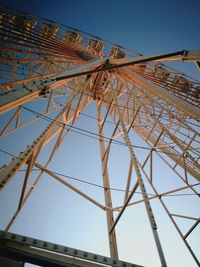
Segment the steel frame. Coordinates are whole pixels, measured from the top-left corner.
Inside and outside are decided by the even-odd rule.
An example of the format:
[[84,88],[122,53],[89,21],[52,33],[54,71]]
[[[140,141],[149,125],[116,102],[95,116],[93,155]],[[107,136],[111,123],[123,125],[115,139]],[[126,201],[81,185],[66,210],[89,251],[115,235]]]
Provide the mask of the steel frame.
[[[133,53],[130,57],[124,48],[127,58],[112,58],[109,54],[89,48],[86,42],[89,38],[98,43],[100,39],[107,49],[111,43],[79,31],[75,31],[85,40],[80,44],[72,44],[63,40],[63,34],[71,28],[23,13],[1,8],[2,14],[2,20],[0,24],[2,51],[0,62],[0,114],[3,119],[6,115],[6,122],[0,130],[0,137],[3,138],[41,119],[49,119],[50,123],[38,137],[23,151],[10,162],[0,169],[0,190],[3,190],[22,168],[26,167],[23,183],[16,210],[5,228],[5,232],[1,232],[1,240],[6,243],[5,253],[21,254],[22,259],[32,253],[39,257],[33,248],[33,243],[48,244],[44,247],[53,246],[41,241],[34,241],[29,238],[7,233],[10,228],[44,173],[49,175],[105,212],[107,220],[107,228],[110,252],[112,260],[91,254],[90,266],[99,266],[96,262],[111,266],[139,266],[119,262],[116,229],[117,224],[127,208],[139,204],[144,204],[155,241],[162,267],[167,265],[157,230],[157,226],[151,206],[151,200],[155,199],[159,201],[198,266],[200,265],[200,260],[189,243],[188,238],[199,225],[200,221],[199,215],[193,216],[172,212],[164,197],[186,190],[190,190],[199,202],[200,194],[198,188],[200,180],[200,152],[199,148],[200,140],[199,122],[200,114],[200,82],[172,71],[167,67],[160,66],[159,62],[178,61],[191,61],[199,66],[200,50],[192,51],[180,51],[162,55],[144,56]],[[72,132],[75,123],[81,113],[92,101],[96,101],[98,136],[99,142],[105,203],[101,203],[91,196],[65,180],[48,168],[50,162],[68,134]],[[113,143],[119,142],[121,136],[130,155],[129,167],[122,206],[113,206],[109,168],[109,162]],[[169,190],[160,191],[155,182],[155,173],[154,160],[158,156],[170,169],[182,185]],[[135,151],[137,144],[132,141],[132,132],[136,133],[147,145],[149,151],[142,161]],[[33,119],[24,120],[24,113],[31,110],[25,104],[45,102],[43,112],[33,112]],[[44,148],[55,137],[55,143],[45,164],[38,163],[38,156]],[[15,23],[17,17],[32,20],[35,26],[33,32],[23,28],[17,29]],[[57,35],[52,37],[47,41],[41,33],[43,25],[48,23],[53,27],[58,27]],[[194,221],[185,234],[174,218],[178,218]],[[34,167],[40,170],[30,189],[26,187]],[[106,136],[106,127],[108,120],[112,119],[112,133],[110,137]],[[140,200],[132,201],[136,194],[136,190],[140,190],[142,196]],[[45,251],[44,262],[52,263],[50,254]],[[147,185],[151,187],[154,194],[149,196],[146,189]],[[85,266],[85,262],[78,260],[72,260],[79,266]],[[74,254],[69,256],[87,254],[75,250]],[[49,115],[56,112],[55,118],[49,118]],[[60,257],[58,266],[64,266]],[[62,103],[57,102],[58,97],[63,99]],[[27,239],[29,248],[24,247]],[[71,259],[67,267],[72,265]],[[197,181],[194,185],[193,178]]]

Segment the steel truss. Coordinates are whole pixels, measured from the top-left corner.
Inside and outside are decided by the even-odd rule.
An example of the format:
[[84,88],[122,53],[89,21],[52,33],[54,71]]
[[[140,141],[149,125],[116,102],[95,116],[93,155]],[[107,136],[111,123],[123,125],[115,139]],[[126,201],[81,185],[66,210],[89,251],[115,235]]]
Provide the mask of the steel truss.
[[[141,267],[143,266],[130,263],[126,262],[95,254],[56,244],[28,237],[10,233],[6,233],[1,231],[0,234],[1,248],[0,255],[16,261],[20,267],[20,262],[26,261],[35,264],[39,264],[43,266],[51,266],[56,267],[65,266],[69,267],[74,266],[80,266],[84,267],[88,266],[93,267],[109,266],[122,267]],[[1,263],[1,257],[0,260]]]
[[[193,62],[199,66],[200,58],[200,51],[180,51],[168,54],[148,56],[143,56],[107,41],[69,27],[28,14],[5,8],[1,8],[0,23],[0,40],[2,49],[0,56],[0,93],[0,115],[7,120],[0,130],[1,139],[42,119],[49,120],[49,124],[31,144],[11,161],[2,166],[0,170],[0,189],[3,190],[17,173],[25,166],[24,180],[16,210],[4,230],[3,238],[8,237],[12,239],[13,235],[7,233],[40,180],[43,174],[47,174],[92,203],[105,212],[107,220],[107,225],[111,258],[115,261],[114,265],[109,262],[108,266],[130,266],[128,265],[117,265],[118,253],[116,237],[116,226],[124,212],[128,207],[144,203],[162,267],[167,266],[164,254],[158,234],[158,228],[151,205],[151,200],[155,199],[159,201],[196,263],[200,267],[200,259],[188,241],[199,225],[200,219],[199,214],[192,216],[182,213],[174,213],[164,197],[187,190],[194,195],[196,205],[199,205],[200,163],[200,122],[200,82],[169,68],[161,63],[166,62],[180,61]],[[103,204],[65,180],[48,167],[55,154],[68,135],[75,130],[75,122],[92,101],[96,102],[98,132],[96,135],[99,141],[105,203]],[[130,158],[130,162],[123,203],[119,206],[113,206],[109,173],[109,163],[112,145],[117,142],[127,147]],[[173,174],[175,179],[180,181],[179,185],[169,190],[160,190],[155,177],[156,170],[154,164],[155,157],[166,164]],[[136,150],[138,145],[131,136],[134,131],[146,143],[147,154],[141,159]],[[56,141],[45,164],[38,161],[39,155],[52,139]],[[190,228],[184,233],[176,219],[181,218],[193,222]],[[31,110],[26,104],[32,102],[36,104],[42,103],[44,111]],[[34,168],[40,170],[31,187],[27,187]],[[108,138],[106,124],[111,119],[110,124],[113,131]],[[140,191],[142,196],[140,200],[133,200],[136,194],[136,189]],[[153,194],[150,196],[146,187],[151,188]],[[26,116],[27,112],[32,112],[32,118]],[[22,241],[18,235],[16,239]],[[54,117],[49,116],[56,113]]]

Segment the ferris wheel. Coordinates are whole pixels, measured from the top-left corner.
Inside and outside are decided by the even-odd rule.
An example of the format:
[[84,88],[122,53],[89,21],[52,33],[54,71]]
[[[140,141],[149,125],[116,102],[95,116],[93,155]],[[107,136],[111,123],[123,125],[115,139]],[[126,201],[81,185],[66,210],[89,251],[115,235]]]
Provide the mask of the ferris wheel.
[[[48,185],[42,183],[44,175],[60,184],[81,203],[82,198],[89,217],[89,209],[86,205],[93,206],[103,214],[106,225],[110,258],[102,257],[84,252],[81,258],[90,256],[91,264],[105,264],[109,266],[130,266],[126,262],[120,261],[118,246],[118,232],[124,233],[122,227],[118,229],[120,222],[125,228],[127,212],[131,211],[133,217],[142,226],[131,231],[142,232],[143,223],[139,219],[139,207],[145,210],[145,224],[154,240],[156,253],[162,266],[167,266],[164,248],[165,239],[162,235],[162,230],[168,235],[165,220],[175,229],[177,237],[186,247],[195,263],[200,267],[200,258],[198,246],[200,221],[199,209],[200,183],[200,81],[169,67],[168,62],[193,62],[200,70],[200,50],[190,51],[185,50],[164,54],[145,56],[88,33],[34,15],[2,7],[0,18],[0,40],[1,44],[0,71],[0,104],[1,124],[0,132],[1,140],[0,151],[2,159],[0,170],[0,187],[4,214],[7,209],[9,215],[2,216],[1,237],[4,243],[1,256],[15,244],[19,248],[36,246],[42,242],[10,232],[26,206],[39,194],[34,192],[41,189],[39,204],[48,192]],[[68,162],[73,161],[75,172],[79,169],[83,176],[69,175]],[[97,174],[95,180],[84,179],[90,171]],[[164,214],[162,229],[158,235],[161,218],[157,219],[159,212]],[[90,145],[82,145],[84,138],[91,141]],[[88,122],[92,121],[95,126],[91,130]],[[86,266],[81,262],[76,262],[75,266]],[[54,209],[49,206],[49,213],[53,215]],[[79,250],[68,255],[79,255]],[[71,142],[67,151],[65,142]],[[90,148],[93,152],[94,158],[90,157]],[[73,212],[73,202],[69,205]],[[87,234],[91,234],[89,225]],[[74,209],[74,213],[82,211]],[[81,227],[81,219],[77,229]],[[55,200],[60,197],[55,194]],[[52,247],[46,242],[46,247]]]

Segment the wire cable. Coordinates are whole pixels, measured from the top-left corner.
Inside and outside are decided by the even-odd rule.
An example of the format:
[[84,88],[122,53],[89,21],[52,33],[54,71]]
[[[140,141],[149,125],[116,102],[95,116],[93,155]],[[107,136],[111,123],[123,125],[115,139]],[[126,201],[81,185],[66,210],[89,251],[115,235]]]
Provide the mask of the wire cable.
[[[86,184],[100,188],[105,190],[108,189],[112,191],[122,192],[126,192],[126,190],[118,188],[113,187],[109,187],[109,188],[103,186],[96,183],[94,183],[84,179],[75,178],[75,177],[58,172],[50,170],[48,170],[50,173],[64,177],[69,179],[72,180]],[[178,194],[162,195],[164,196],[183,196],[187,195],[188,196],[192,195],[196,195],[195,193],[192,193],[188,194]],[[0,149],[0,153],[1,152],[8,155],[13,157],[17,159],[19,159],[18,157],[10,153],[5,151],[5,150]],[[190,185],[192,187],[200,185],[200,183],[198,183]],[[146,195],[151,196],[156,196],[155,194],[149,193]],[[143,193],[137,191],[134,193],[142,195],[141,194]],[[32,169],[32,171],[40,171],[40,169]],[[25,172],[27,170],[20,170],[21,172]],[[161,196],[162,194],[162,193],[160,194]],[[92,180],[91,178],[90,180]],[[131,192],[130,190],[129,192]]]
[[[60,127],[66,126],[65,127],[65,129],[69,130],[78,134],[80,134],[96,140],[99,140],[99,137],[104,139],[105,142],[109,142],[112,141],[113,143],[113,144],[125,146],[126,148],[127,144],[123,142],[103,135],[100,135],[91,131],[86,130],[82,128],[71,125],[69,125],[69,126],[61,122],[57,122],[56,125],[60,125]],[[35,111],[29,108],[22,106],[24,109],[29,111],[30,112],[39,116],[45,120],[50,121],[48,122],[52,122],[55,121],[51,118]],[[152,149],[153,148],[136,145],[130,145],[134,148],[136,148],[151,151]],[[157,152],[166,154],[171,155],[177,156],[178,157],[182,157],[182,155],[161,151],[156,148],[154,148]],[[169,147],[172,148],[173,150],[173,147]]]

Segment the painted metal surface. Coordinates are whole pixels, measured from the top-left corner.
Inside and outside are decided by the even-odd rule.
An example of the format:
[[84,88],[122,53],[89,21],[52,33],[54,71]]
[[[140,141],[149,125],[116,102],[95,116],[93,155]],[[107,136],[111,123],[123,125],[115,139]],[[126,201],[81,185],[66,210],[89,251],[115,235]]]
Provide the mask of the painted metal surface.
[[[69,27],[11,9],[1,8],[2,13],[0,21],[2,55],[0,61],[0,75],[1,79],[0,90],[0,114],[7,115],[7,121],[0,131],[1,139],[31,124],[40,119],[48,119],[49,124],[32,143],[11,161],[0,168],[0,189],[4,190],[8,183],[25,166],[24,178],[16,210],[8,222],[6,228],[6,232],[0,232],[1,246],[2,251],[20,256],[25,260],[27,255],[34,263],[40,258],[41,262],[45,264],[57,264],[57,266],[106,266],[133,267],[138,265],[119,261],[116,226],[124,214],[125,210],[131,206],[144,204],[146,209],[162,266],[167,266],[162,247],[157,234],[157,224],[151,206],[151,200],[156,199],[161,205],[198,266],[200,261],[188,239],[200,224],[199,214],[195,216],[173,212],[163,199],[176,193],[188,190],[197,198],[196,205],[199,203],[200,193],[198,188],[200,179],[200,123],[200,82],[190,77],[173,70],[160,63],[171,61],[189,61],[195,63],[199,68],[200,50],[192,51],[181,51],[160,55],[144,56],[133,53],[129,55],[130,50],[116,46],[112,43]],[[110,253],[110,258],[7,232],[13,224],[43,175],[47,174],[105,212]],[[74,125],[79,116],[91,102],[96,102],[97,120],[98,133],[92,133],[99,140],[104,194],[104,203],[102,203],[63,179],[48,167],[64,140],[74,129]],[[124,196],[121,205],[114,206],[111,191],[111,184],[109,174],[109,161],[111,157],[113,143],[118,143],[126,147],[129,152],[129,169],[126,174]],[[181,185],[160,192],[155,181],[155,174],[157,170],[154,165],[155,156],[168,166]],[[147,144],[145,148],[148,152],[142,161],[137,156],[134,148],[140,147],[132,141],[132,133],[136,133]],[[26,121],[24,117],[25,112],[32,111],[25,104],[42,101],[46,109],[41,113],[33,111],[35,117]],[[55,141],[45,164],[38,161],[38,156],[55,136]],[[192,220],[191,227],[184,233],[175,218]],[[35,167],[40,171],[34,180],[31,188],[27,188],[29,179]],[[142,194],[142,199],[132,201],[139,187]],[[146,193],[145,182],[149,185],[154,193],[151,197]],[[111,126],[111,132],[107,138],[107,128],[108,118]],[[53,119],[47,116],[53,112],[57,112]],[[45,250],[43,256],[36,248]],[[64,99],[63,103],[59,103],[58,98]],[[121,136],[125,142],[118,141]],[[192,183],[190,177],[197,182]]]

